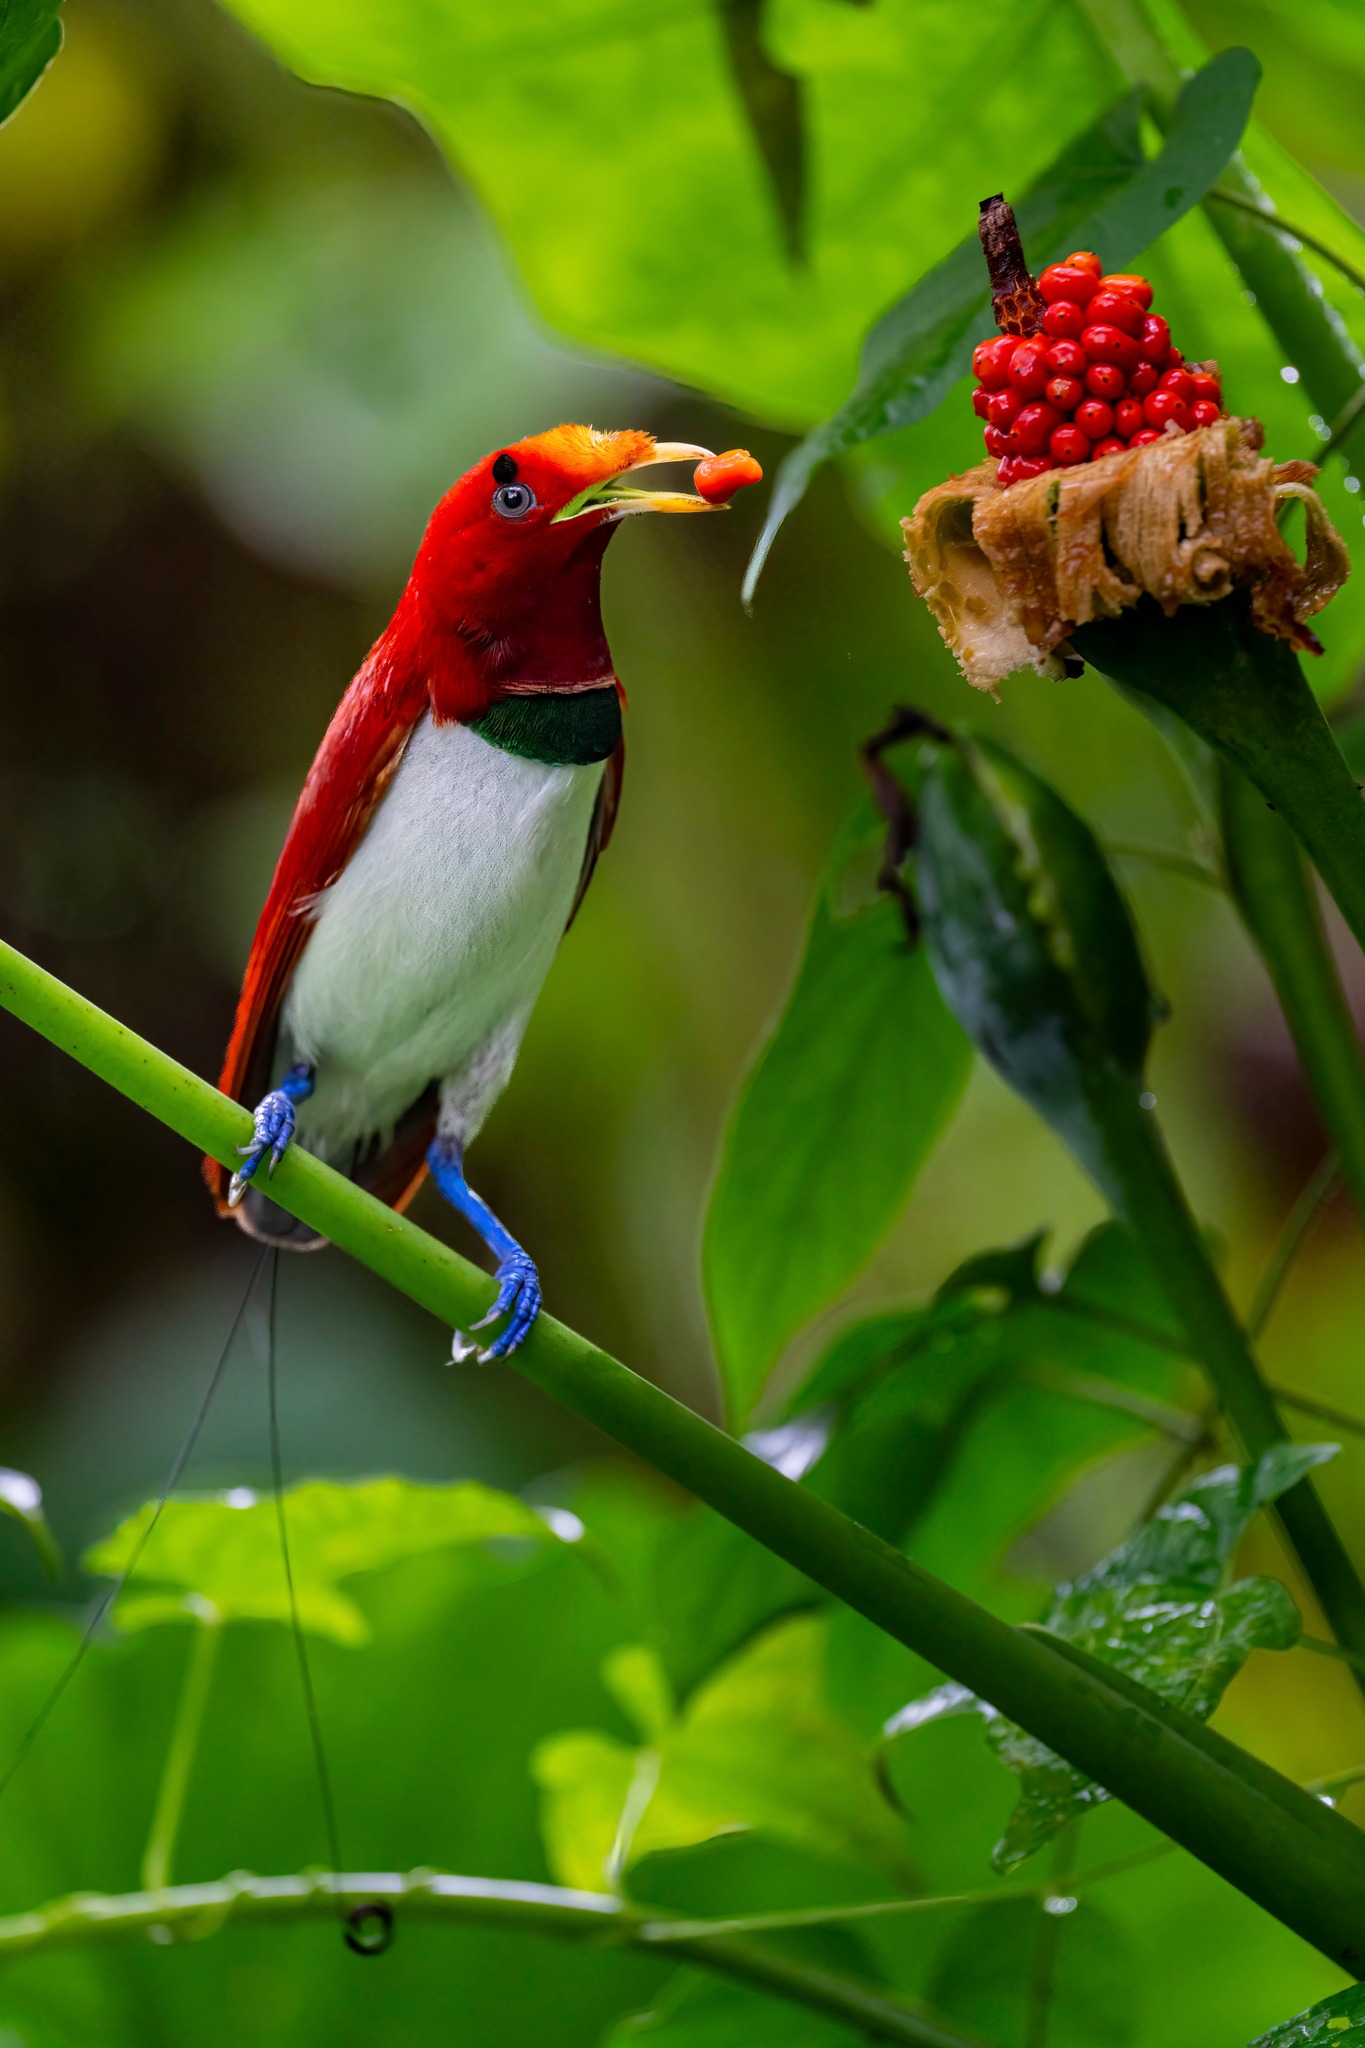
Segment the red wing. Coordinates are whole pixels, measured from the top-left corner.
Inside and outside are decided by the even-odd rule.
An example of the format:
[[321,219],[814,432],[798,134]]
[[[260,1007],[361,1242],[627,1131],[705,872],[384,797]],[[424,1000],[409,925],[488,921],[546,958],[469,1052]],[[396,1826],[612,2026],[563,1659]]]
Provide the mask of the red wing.
[[[428,700],[425,685],[399,676],[381,643],[354,679],[330,723],[299,798],[256,931],[218,1086],[223,1092],[251,1107],[269,1087],[276,1023],[289,981],[311,933],[310,906],[342,871],[372,817]],[[226,1214],[227,1169],[206,1158],[203,1173],[221,1213]]]
[[565,930],[571,926],[579,911],[599,858],[610,842],[619,808],[624,773],[625,747],[622,738],[607,761],[590,824],[582,871]]

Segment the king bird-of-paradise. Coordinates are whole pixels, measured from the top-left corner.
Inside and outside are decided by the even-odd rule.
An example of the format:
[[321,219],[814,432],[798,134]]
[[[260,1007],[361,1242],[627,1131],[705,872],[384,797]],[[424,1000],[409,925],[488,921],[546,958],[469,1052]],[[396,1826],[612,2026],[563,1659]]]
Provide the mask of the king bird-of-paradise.
[[[498,1295],[480,1327],[504,1320],[484,1350],[456,1331],[453,1356],[506,1357],[524,1340],[541,1306],[535,1262],[466,1182],[464,1153],[508,1082],[536,998],[612,830],[623,778],[622,695],[600,618],[600,568],[608,540],[624,515],[708,511],[762,474],[743,450],[716,459],[701,447],[567,424],[489,455],[456,483],[434,510],[395,614],[342,698],[304,783],[257,927],[219,1087],[254,1110],[254,1137],[234,1175],[211,1159],[204,1170],[220,1211],[269,1244],[309,1250],[323,1242],[254,1184],[263,1160],[272,1171],[292,1138],[400,1211],[427,1173],[495,1254]],[[697,460],[697,494],[632,488],[622,479],[652,464]]]

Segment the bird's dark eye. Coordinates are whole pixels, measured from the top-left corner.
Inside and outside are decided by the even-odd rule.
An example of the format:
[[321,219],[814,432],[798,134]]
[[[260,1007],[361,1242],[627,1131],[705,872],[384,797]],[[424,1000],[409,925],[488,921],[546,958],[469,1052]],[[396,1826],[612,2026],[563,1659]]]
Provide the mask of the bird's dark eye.
[[531,489],[525,483],[510,483],[501,486],[493,493],[492,502],[493,509],[502,517],[511,520],[521,519],[534,509],[537,501]]

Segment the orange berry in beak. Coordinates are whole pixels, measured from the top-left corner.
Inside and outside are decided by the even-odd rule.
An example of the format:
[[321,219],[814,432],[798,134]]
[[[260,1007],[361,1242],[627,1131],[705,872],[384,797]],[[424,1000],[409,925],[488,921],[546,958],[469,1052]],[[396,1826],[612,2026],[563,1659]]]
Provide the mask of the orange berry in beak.
[[760,465],[745,449],[734,449],[704,459],[698,463],[693,476],[694,487],[699,495],[710,504],[724,504],[740,490],[762,481],[763,472]]

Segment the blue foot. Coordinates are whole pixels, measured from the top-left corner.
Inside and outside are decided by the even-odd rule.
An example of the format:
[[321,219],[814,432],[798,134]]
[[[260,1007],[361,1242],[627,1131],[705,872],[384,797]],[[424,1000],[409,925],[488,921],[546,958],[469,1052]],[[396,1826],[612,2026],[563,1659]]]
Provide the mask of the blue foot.
[[252,1143],[237,1150],[244,1155],[242,1165],[233,1175],[229,1184],[228,1204],[234,1208],[241,1203],[263,1160],[269,1158],[268,1175],[272,1176],[294,1133],[296,1121],[295,1105],[313,1093],[314,1081],[312,1071],[306,1065],[297,1065],[287,1072],[278,1088],[267,1094],[255,1108]]
[[461,1149],[450,1140],[437,1138],[429,1149],[428,1163],[440,1193],[472,1223],[490,1249],[498,1255],[496,1277],[500,1288],[492,1307],[473,1327],[477,1331],[506,1316],[506,1327],[486,1346],[480,1346],[476,1339],[457,1329],[452,1342],[452,1362],[459,1363],[473,1357],[481,1363],[508,1357],[521,1345],[533,1326],[542,1306],[542,1292],[536,1265],[521,1245],[507,1232],[480,1197],[470,1189],[463,1175]]

